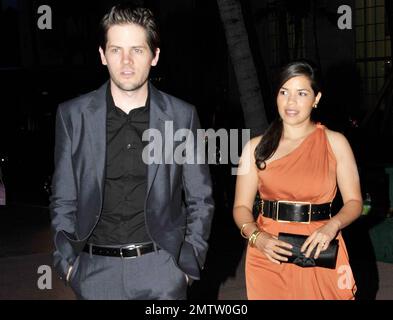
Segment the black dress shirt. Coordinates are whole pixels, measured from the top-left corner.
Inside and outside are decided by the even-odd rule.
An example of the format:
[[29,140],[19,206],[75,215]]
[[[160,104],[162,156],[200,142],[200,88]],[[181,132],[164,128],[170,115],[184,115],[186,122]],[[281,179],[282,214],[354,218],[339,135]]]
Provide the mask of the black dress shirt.
[[149,95],[145,106],[134,109],[127,114],[119,108],[115,106],[109,85],[108,84],[107,95],[107,145],[105,185],[103,211],[100,219],[88,242],[98,245],[118,245],[151,241],[147,233],[144,214],[144,205],[147,189],[147,166],[142,160],[142,152],[147,143],[142,141],[143,132],[148,129],[149,121]]

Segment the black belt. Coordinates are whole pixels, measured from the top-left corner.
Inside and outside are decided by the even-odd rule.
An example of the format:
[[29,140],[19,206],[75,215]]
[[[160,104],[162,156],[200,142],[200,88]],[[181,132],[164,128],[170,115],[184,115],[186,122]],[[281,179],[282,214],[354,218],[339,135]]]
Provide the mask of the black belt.
[[115,257],[128,258],[132,258],[140,256],[154,251],[158,251],[160,249],[158,246],[151,242],[152,243],[142,244],[128,245],[121,247],[99,246],[88,244],[84,247],[83,251],[95,255]]
[[306,202],[280,201],[261,200],[261,207],[263,216],[281,222],[292,222],[309,223],[313,221],[327,220],[331,218],[331,202],[322,204],[313,204]]

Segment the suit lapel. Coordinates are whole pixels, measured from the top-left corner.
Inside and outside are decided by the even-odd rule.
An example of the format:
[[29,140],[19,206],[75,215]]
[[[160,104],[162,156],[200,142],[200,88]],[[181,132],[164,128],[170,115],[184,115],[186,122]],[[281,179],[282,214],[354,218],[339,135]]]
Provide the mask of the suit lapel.
[[[90,138],[93,155],[92,160],[95,162],[97,173],[98,184],[102,194],[104,185],[105,173],[106,151],[106,118],[107,114],[106,97],[106,93],[108,82],[96,91],[88,107],[85,112],[86,114],[85,118],[86,120],[88,132]],[[162,95],[154,86],[149,83],[150,97],[150,105],[149,128],[156,129],[161,133],[163,150],[165,145],[165,121],[169,121],[173,119],[168,115],[166,106]],[[151,189],[159,167],[159,164],[153,164],[148,166],[147,175],[147,198]],[[164,150],[163,151],[163,159],[165,159]]]
[[106,157],[106,118],[107,114],[106,99],[106,93],[108,82],[96,91],[86,111],[86,121],[92,149],[93,156],[92,159],[95,163],[97,171],[98,184],[102,195],[103,193],[104,178]]
[[[169,121],[173,119],[168,115],[166,106],[162,95],[153,85],[149,83],[150,105],[149,128],[152,129],[157,129],[161,133],[163,150],[162,159],[165,159],[164,151],[165,141],[165,121]],[[152,163],[154,164],[149,165],[147,171],[148,175],[147,184],[147,194],[146,199],[148,197],[159,167],[159,164]]]

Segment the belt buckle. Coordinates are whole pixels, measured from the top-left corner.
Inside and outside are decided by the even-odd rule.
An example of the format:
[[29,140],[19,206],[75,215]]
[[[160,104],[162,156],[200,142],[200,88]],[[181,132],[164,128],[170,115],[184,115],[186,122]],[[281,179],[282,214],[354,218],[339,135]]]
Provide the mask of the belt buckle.
[[[124,246],[119,248],[120,255],[121,259],[134,259],[140,256],[141,256],[140,246],[132,245],[128,245],[130,246]],[[123,249],[137,250],[137,254],[136,256],[128,257],[124,257],[123,254]]]
[[277,201],[276,210],[276,220],[277,222],[286,223],[291,223],[291,221],[287,220],[280,220],[279,217],[279,208],[281,203],[292,204],[308,205],[309,206],[308,213],[308,221],[304,222],[297,222],[303,224],[307,224],[307,225],[311,223],[311,210],[312,204],[309,202],[288,201],[284,200],[279,200]]

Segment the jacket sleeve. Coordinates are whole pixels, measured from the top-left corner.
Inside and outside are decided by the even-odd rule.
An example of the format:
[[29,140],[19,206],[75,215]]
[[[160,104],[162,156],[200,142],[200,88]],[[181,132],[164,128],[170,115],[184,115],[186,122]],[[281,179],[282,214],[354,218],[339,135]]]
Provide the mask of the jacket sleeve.
[[54,235],[55,250],[53,255],[54,259],[54,266],[58,273],[64,278],[67,273],[69,267],[73,264],[75,257],[72,247],[67,239],[69,237],[74,237],[75,233],[75,215],[77,208],[77,196],[75,180],[72,165],[72,143],[70,133],[63,116],[62,105],[60,105],[57,112],[56,121],[55,146],[54,159],[55,169],[52,180],[52,194],[50,200],[50,204],[51,224]]
[[184,163],[182,173],[183,185],[185,196],[185,200],[187,215],[187,225],[185,241],[185,245],[191,245],[201,270],[204,264],[208,247],[208,242],[214,210],[214,202],[212,196],[212,186],[208,164],[206,162],[202,164],[197,164],[197,159],[201,159],[201,155],[197,153],[202,151],[198,149],[197,137],[198,139],[197,131],[200,127],[199,119],[194,107],[192,107],[192,111],[190,127],[192,142],[190,142],[194,152],[194,159],[193,163]]

